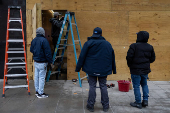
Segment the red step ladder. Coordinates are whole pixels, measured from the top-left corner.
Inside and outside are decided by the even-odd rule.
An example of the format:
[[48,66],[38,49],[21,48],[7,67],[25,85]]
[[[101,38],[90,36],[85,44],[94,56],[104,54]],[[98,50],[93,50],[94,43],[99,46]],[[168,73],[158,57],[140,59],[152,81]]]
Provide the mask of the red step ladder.
[[[8,6],[8,13],[7,26],[6,43],[5,57],[4,72],[3,92],[2,97],[5,97],[5,90],[11,88],[19,88],[23,87],[28,89],[28,94],[30,95],[29,83],[28,74],[27,66],[26,55],[25,45],[24,34],[23,25],[22,14],[21,7],[19,6]],[[24,85],[9,85],[8,82],[8,77],[16,78],[19,77],[26,77],[26,84]],[[20,18],[10,18],[10,12],[11,8],[13,10],[20,11]],[[11,39],[9,35],[9,32],[13,32],[15,35],[15,32],[22,32],[22,37],[20,38],[13,38]],[[12,24],[14,22],[20,22],[21,24],[21,28],[9,28],[10,23]],[[12,70],[14,71],[11,73],[15,72],[15,69],[22,69],[24,70],[24,74],[10,74],[8,73]],[[11,43],[14,43],[18,45],[21,44],[22,48],[17,48],[9,47]],[[16,57],[8,57],[12,55],[14,56],[19,55]],[[23,57],[17,57],[22,54]]]

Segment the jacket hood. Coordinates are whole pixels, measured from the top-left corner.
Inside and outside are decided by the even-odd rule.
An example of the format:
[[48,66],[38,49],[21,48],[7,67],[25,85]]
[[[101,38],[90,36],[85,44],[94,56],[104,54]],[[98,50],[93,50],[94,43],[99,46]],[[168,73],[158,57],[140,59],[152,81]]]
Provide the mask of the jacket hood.
[[40,27],[38,29],[37,27],[36,34],[37,36],[39,34],[44,36],[45,38],[45,32],[44,28]]
[[101,39],[105,40],[105,38],[101,36],[99,37],[88,37],[87,40],[96,39]]
[[137,33],[137,38],[136,42],[142,42],[147,43],[149,38],[149,33],[146,31],[141,31]]

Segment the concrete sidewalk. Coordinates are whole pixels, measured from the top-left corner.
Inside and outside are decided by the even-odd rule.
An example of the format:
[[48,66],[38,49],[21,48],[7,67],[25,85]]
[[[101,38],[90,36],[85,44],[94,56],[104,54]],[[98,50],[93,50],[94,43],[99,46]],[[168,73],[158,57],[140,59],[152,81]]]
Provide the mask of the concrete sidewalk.
[[[45,93],[49,94],[49,98],[41,99],[39,99],[35,96],[34,85],[33,81],[30,81],[30,87],[31,93],[30,97],[27,93],[27,90],[24,88],[11,89],[7,90],[5,94],[6,98],[0,98],[0,113],[90,113],[88,112],[90,111],[86,110],[86,106],[87,100],[89,87],[87,81],[83,81],[83,86],[81,89],[79,86],[78,81],[76,85],[71,82],[73,81],[67,80],[68,81],[60,80],[50,80],[52,81],[46,83],[45,88]],[[112,83],[116,84],[116,87],[108,89],[110,101],[110,108],[108,112],[109,113],[170,113],[170,82],[166,81],[148,81],[148,85],[150,90],[149,105],[148,107],[140,109],[131,107],[129,104],[130,102],[134,102],[134,98],[133,89],[128,92],[122,92],[118,91],[118,85],[116,81],[107,81],[108,84]],[[93,113],[103,113],[102,108],[102,106],[100,102],[101,97],[99,88],[97,88],[96,93],[97,91],[97,95],[95,107],[95,112]],[[9,84],[14,84],[16,83],[25,84],[26,81],[22,80],[9,80]],[[0,80],[0,91],[2,95],[2,88],[3,82],[4,81]]]

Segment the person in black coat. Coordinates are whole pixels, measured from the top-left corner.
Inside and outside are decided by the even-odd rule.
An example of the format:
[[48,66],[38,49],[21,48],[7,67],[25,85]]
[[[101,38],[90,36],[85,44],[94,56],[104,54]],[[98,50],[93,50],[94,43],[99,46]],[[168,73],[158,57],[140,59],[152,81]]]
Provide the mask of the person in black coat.
[[[130,69],[131,76],[134,90],[135,100],[137,100],[133,103],[130,103],[131,106],[135,107],[140,108],[148,106],[148,97],[149,91],[147,83],[148,75],[151,71],[150,67],[150,63],[153,63],[155,60],[155,54],[153,46],[147,43],[149,38],[149,33],[146,31],[141,31],[137,33],[137,39],[136,43],[131,44],[127,53],[126,60],[127,60],[127,64]],[[143,100],[141,103],[141,96],[140,89],[140,85],[141,85],[143,93]]]
[[[51,23],[52,24],[51,35],[54,48],[55,51],[56,46],[59,36],[61,28],[63,23],[64,18],[63,16],[60,20],[59,17],[61,14],[58,13],[60,12],[54,12],[54,18],[52,18],[49,20]],[[58,53],[60,52],[57,52],[57,57],[59,54]],[[58,59],[57,60],[58,62]]]
[[89,78],[89,86],[90,86],[88,99],[87,104],[87,106],[86,106],[89,111],[94,111],[94,107],[96,95],[96,89],[97,77],[99,82],[101,93],[101,102],[103,106],[103,110],[106,111],[108,111],[109,107],[109,100],[106,83],[107,75],[113,74],[117,74],[116,73],[115,56],[114,51],[111,44],[107,41],[106,41],[104,37],[102,37],[102,29],[98,27],[94,29],[93,34],[91,37],[88,37],[88,41],[86,42],[85,43],[81,51],[76,68],[75,72],[79,72],[82,67],[82,70],[88,74]]

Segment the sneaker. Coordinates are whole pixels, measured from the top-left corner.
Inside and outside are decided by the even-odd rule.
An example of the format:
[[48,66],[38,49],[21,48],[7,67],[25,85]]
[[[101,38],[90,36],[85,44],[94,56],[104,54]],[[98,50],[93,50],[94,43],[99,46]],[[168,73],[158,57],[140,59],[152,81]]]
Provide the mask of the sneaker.
[[135,103],[131,103],[129,104],[133,107],[136,107],[140,109],[142,109],[142,105],[143,104],[139,103],[133,102]]
[[143,108],[144,107],[148,106],[148,100],[143,100],[142,103]]
[[36,91],[35,95],[38,96],[38,92]]
[[90,107],[89,105],[86,106],[87,110],[89,110],[90,112],[94,112],[94,107]]
[[48,95],[44,93],[42,94],[38,94],[37,97],[40,98],[48,98]]
[[109,110],[109,107],[105,108],[103,108],[103,111],[106,112]]

